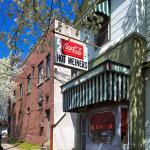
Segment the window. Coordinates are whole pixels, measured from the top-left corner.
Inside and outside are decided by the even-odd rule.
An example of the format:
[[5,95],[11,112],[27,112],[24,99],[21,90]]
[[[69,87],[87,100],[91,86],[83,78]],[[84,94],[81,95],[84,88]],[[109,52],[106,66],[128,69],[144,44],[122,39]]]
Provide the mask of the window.
[[75,78],[77,75],[77,70],[75,69],[71,69],[71,78]]
[[22,113],[20,109],[19,112],[18,117],[21,117]]
[[47,120],[50,122],[50,109],[46,109],[48,110],[45,110]]
[[15,89],[13,95],[15,98],[16,94],[16,90]]
[[50,53],[46,58],[46,78],[50,77]]
[[110,34],[109,30],[110,28],[109,24],[110,20],[111,4],[111,1],[109,0],[105,0],[105,1],[97,5],[97,9],[95,13],[98,16],[104,18],[102,19],[103,21],[104,22],[100,23],[100,28],[97,35],[95,37],[95,45],[99,46],[100,47],[107,43],[110,39]]
[[107,43],[109,40],[109,17],[105,15],[102,15],[104,19],[104,22],[101,24],[102,26],[98,33],[95,37],[95,45],[99,46],[100,47]]
[[43,102],[43,96],[41,92],[39,92],[38,97],[38,110],[41,111],[42,110]]
[[38,111],[41,111],[42,109],[42,104],[44,103],[40,102],[38,104]]
[[23,96],[23,94],[22,83],[20,85],[20,98],[24,97]]
[[41,84],[43,81],[43,62],[39,64],[38,67],[38,84]]
[[16,90],[14,90],[13,95],[14,97],[14,101],[16,98]]
[[28,93],[31,92],[31,73],[27,78],[28,82],[27,80],[27,91]]
[[28,107],[27,110],[27,114],[30,114],[30,107]]

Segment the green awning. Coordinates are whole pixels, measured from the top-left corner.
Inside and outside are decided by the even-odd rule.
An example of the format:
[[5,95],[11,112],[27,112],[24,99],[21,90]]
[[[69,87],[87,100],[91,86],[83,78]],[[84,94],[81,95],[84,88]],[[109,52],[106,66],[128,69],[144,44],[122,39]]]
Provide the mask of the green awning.
[[78,109],[83,108],[83,107],[106,101],[117,101],[128,100],[129,96],[129,74],[130,70],[128,66],[122,65],[115,62],[109,61],[111,60],[106,60],[101,64],[70,81],[62,86],[63,100],[63,111],[66,112],[72,111],[74,112]]
[[108,16],[110,16],[110,8],[108,0],[103,1],[105,2],[100,3],[95,6],[95,11],[101,12]]

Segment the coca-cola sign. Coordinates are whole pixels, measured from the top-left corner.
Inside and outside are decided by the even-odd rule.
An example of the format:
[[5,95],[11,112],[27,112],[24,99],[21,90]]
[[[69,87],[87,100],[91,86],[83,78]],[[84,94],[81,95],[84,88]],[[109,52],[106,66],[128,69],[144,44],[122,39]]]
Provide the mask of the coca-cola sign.
[[61,45],[62,50],[62,54],[71,56],[76,58],[81,59],[83,60],[84,56],[84,53],[83,46],[75,43],[73,42],[67,41],[69,40],[61,39],[61,41],[62,47]]
[[58,37],[57,38],[58,34],[55,38],[55,64],[62,65],[70,68],[74,68],[84,70],[88,70],[88,54],[86,44],[83,43],[78,41],[75,42],[68,40]]

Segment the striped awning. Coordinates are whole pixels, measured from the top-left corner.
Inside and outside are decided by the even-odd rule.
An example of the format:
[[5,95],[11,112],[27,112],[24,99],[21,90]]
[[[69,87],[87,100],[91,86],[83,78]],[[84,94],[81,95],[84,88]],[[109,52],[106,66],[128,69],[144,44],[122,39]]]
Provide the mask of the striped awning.
[[129,94],[128,89],[129,91],[129,67],[127,66],[121,65],[117,63],[113,62],[109,60],[107,60],[101,64],[100,65],[70,81],[64,85],[62,86],[63,100],[63,111],[66,112],[73,111],[80,108],[102,102],[107,101],[115,101],[128,100]]
[[108,16],[110,16],[110,8],[108,0],[103,1],[105,2],[100,3],[95,6],[95,11],[101,12]]

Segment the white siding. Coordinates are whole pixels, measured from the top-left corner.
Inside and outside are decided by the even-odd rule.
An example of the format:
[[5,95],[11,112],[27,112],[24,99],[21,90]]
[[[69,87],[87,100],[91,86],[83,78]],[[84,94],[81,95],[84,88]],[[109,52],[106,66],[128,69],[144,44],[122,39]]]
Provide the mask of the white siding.
[[98,55],[98,51],[95,51],[93,46],[91,45],[94,44],[94,36],[93,35],[89,33],[85,33],[83,30],[81,33],[80,31],[80,40],[83,41],[86,37],[87,35],[88,37],[88,43],[90,44],[86,44],[86,47],[88,51],[88,61],[92,60],[94,58]]
[[[60,75],[55,75],[54,84],[54,124],[57,124],[54,128],[53,130],[54,150],[70,150],[74,148],[75,146],[75,136],[76,118],[76,114],[68,113],[65,114],[63,111],[63,100],[60,86],[63,84],[59,81],[64,81],[67,79]],[[57,70],[61,73],[68,74],[66,75],[71,75],[71,70],[63,67],[58,66],[54,65],[56,66],[53,68],[57,68]],[[62,119],[62,120],[59,119],[63,118]]]
[[[100,49],[99,54],[100,54],[107,50],[107,49],[115,44],[129,35],[135,32],[140,34],[145,37],[146,37],[145,30],[145,0],[111,0],[111,9],[110,28],[110,41],[106,44]],[[149,34],[150,32],[150,26],[149,28]],[[148,36],[150,37],[150,35]],[[148,39],[150,40],[150,38]],[[150,24],[150,21],[149,22]]]
[[144,35],[145,31],[144,18],[145,14],[144,9],[144,4],[143,0],[112,0],[111,3],[111,39],[112,41],[121,36],[126,36],[133,32],[136,32],[141,34]]

